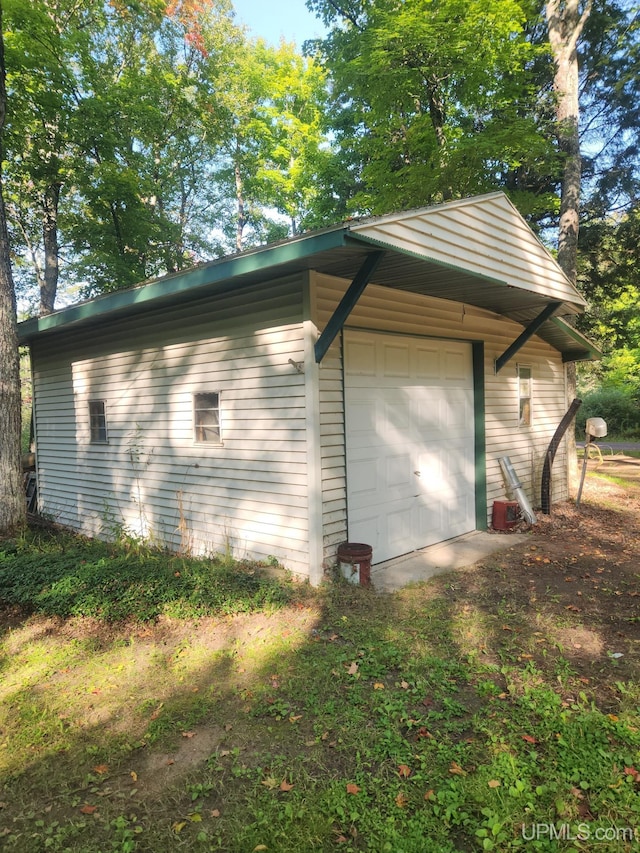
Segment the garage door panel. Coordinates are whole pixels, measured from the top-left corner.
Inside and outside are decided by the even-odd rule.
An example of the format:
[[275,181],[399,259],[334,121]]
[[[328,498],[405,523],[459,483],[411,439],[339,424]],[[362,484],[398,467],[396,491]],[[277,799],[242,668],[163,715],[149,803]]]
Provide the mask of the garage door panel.
[[349,430],[355,447],[385,447],[405,441],[407,431],[411,429],[411,413],[407,405],[409,395],[402,390],[388,389],[356,388],[352,392],[349,408],[350,419]]
[[382,426],[381,433],[384,438],[393,440],[394,434],[397,438],[398,433],[402,434],[411,429],[411,414],[410,409],[407,404],[409,397],[407,393],[403,390],[397,391],[391,391],[387,390],[384,395],[381,407],[380,420]]
[[349,520],[349,537],[352,542],[360,542],[368,544],[378,553],[382,553],[382,539],[379,528],[380,517],[378,512],[365,513],[361,512],[354,512],[352,517]]
[[426,547],[441,541],[447,537],[445,530],[445,515],[441,501],[431,498],[431,499],[419,505],[416,510],[417,516],[417,525],[424,543],[421,547]]
[[377,441],[375,425],[375,412],[369,400],[364,399],[352,401],[349,412],[350,420],[350,430],[354,440],[358,446],[373,446]]
[[420,482],[424,484],[428,492],[439,491],[457,491],[460,487],[467,488],[473,485],[475,471],[472,459],[463,457],[465,448],[460,448],[460,455],[456,455],[455,449],[448,446],[442,441],[418,455],[418,467]]
[[393,344],[383,343],[382,348],[383,357],[381,367],[382,373],[382,377],[391,378],[403,378],[408,379],[410,375],[410,351],[408,343],[399,343]]
[[441,349],[440,345],[434,342],[433,344],[424,344],[418,343],[415,348],[415,376],[416,380],[428,385],[433,381],[439,380],[441,373]]
[[469,532],[469,527],[466,520],[474,510],[474,504],[470,499],[468,494],[461,492],[451,496],[443,502],[443,511],[446,515],[447,531],[447,538],[460,535]]
[[414,525],[413,510],[411,506],[405,505],[396,507],[392,505],[390,510],[384,518],[384,535],[378,545],[379,558],[374,558],[378,561],[389,559],[396,555],[404,554],[412,548],[407,544],[411,541]]
[[377,371],[376,368],[376,346],[374,341],[368,341],[362,339],[356,340],[345,341],[345,360],[349,365],[349,370],[352,376],[375,376]]
[[402,497],[408,496],[415,489],[414,476],[411,471],[411,455],[405,450],[401,452],[385,456],[383,464],[385,468],[384,487],[390,494],[390,498],[393,499],[393,491],[402,491],[402,495],[397,496]]
[[373,505],[388,504],[395,501],[414,498],[416,494],[416,476],[414,472],[413,461],[405,446],[401,445],[395,453],[390,449],[383,455],[372,455],[368,449],[357,454],[359,458],[350,460],[347,465],[347,473],[348,481],[351,485],[352,505],[356,507],[369,507]]
[[475,490],[473,378],[470,345],[457,342],[432,341],[371,333],[345,333],[345,374],[349,535],[352,540],[367,542],[374,547],[374,560],[378,562],[474,529],[475,525]]
[[470,355],[468,351],[464,352],[457,349],[453,349],[449,347],[445,347],[443,351],[443,371],[442,378],[449,382],[455,382],[457,387],[465,387],[469,380]]
[[390,504],[385,514],[363,510],[355,512],[349,520],[349,535],[351,541],[368,543],[373,548],[377,563],[412,550],[408,544],[415,524],[413,507],[404,502],[396,502]]
[[426,450],[418,454],[416,471],[419,483],[425,494],[429,494],[436,488],[442,488],[444,479],[444,470],[446,462],[443,459],[444,452],[441,444],[434,443]]
[[447,428],[455,424],[465,425],[468,433],[469,419],[473,412],[473,395],[471,391],[466,390],[426,387],[415,387],[410,395],[408,389],[405,396],[410,396],[418,417],[417,424],[434,425],[438,428]]
[[373,503],[379,499],[378,488],[380,477],[379,472],[377,471],[378,459],[369,455],[359,459],[350,461],[347,466],[347,471],[349,479],[352,484],[352,496],[362,504],[369,498],[368,503]]

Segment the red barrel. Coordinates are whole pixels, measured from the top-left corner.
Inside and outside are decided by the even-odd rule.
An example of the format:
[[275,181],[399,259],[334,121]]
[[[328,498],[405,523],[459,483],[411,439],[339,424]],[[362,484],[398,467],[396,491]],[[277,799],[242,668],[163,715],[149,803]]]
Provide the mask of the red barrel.
[[372,548],[370,545],[359,543],[351,543],[347,542],[342,544],[338,548],[337,555],[341,571],[343,575],[349,582],[356,583],[365,586],[370,586],[371,582],[371,570]]
[[511,529],[517,525],[520,520],[520,508],[517,501],[494,501],[493,505],[492,520],[492,527],[496,530],[506,530]]

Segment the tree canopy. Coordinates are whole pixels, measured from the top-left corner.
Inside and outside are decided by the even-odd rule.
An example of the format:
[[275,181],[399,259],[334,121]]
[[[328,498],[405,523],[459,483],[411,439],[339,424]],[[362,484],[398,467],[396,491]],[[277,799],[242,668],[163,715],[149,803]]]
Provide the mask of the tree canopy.
[[550,96],[540,92],[538,68],[546,48],[528,37],[527,9],[516,0],[480,0],[471,3],[458,0],[408,0],[399,6],[392,0],[377,0],[339,7],[330,0],[310,0],[310,4],[331,28],[327,38],[312,45],[331,72],[338,139],[348,158],[357,157],[360,183],[351,207],[375,213],[508,187],[525,213],[546,210],[554,202],[548,190],[558,167],[549,127],[554,115]]
[[53,310],[59,280],[87,295],[122,287],[235,249],[303,227],[313,208],[315,171],[326,155],[323,126],[324,74],[318,66],[285,44],[274,47],[250,39],[234,21],[231,6],[224,0],[167,4],[159,2],[105,4],[96,0],[9,0],[6,28],[9,104],[6,134],[5,184],[19,289],[32,298],[37,291],[41,313]]
[[40,312],[54,309],[59,279],[67,292],[100,293],[252,245],[355,215],[386,212],[502,188],[545,239],[557,225],[568,161],[567,134],[559,123],[558,52],[549,23],[554,8],[564,27],[575,12],[581,25],[575,41],[580,119],[577,131],[583,230],[578,282],[600,309],[614,291],[634,288],[632,266],[610,260],[614,242],[618,259],[633,254],[631,230],[637,218],[640,109],[638,7],[629,0],[403,0],[307,0],[328,29],[325,38],[306,44],[304,55],[287,43],[273,46],[252,38],[236,22],[230,0],[117,0],[5,0],[8,108],[5,132],[4,183],[17,288]]

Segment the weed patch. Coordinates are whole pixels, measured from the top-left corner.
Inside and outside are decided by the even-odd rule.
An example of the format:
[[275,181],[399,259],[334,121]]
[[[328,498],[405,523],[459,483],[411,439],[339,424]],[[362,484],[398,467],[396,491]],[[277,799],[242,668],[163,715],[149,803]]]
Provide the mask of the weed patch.
[[285,581],[277,581],[252,564],[243,565],[220,560],[177,557],[147,549],[133,550],[63,534],[59,537],[36,537],[5,543],[0,552],[0,599],[31,612],[61,617],[87,616],[109,621],[132,619],[140,621],[151,620],[162,614],[183,618],[190,618],[217,613],[231,614],[280,607],[291,598],[292,586]]

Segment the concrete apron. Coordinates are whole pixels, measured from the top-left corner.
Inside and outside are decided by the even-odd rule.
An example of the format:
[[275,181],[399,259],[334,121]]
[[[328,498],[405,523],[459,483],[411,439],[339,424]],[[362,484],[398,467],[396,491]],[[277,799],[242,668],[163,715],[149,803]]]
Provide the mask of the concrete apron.
[[507,533],[503,534],[475,531],[375,565],[371,566],[371,579],[374,589],[383,592],[392,592],[410,584],[422,582],[435,575],[470,565],[490,555],[533,540],[530,534]]

